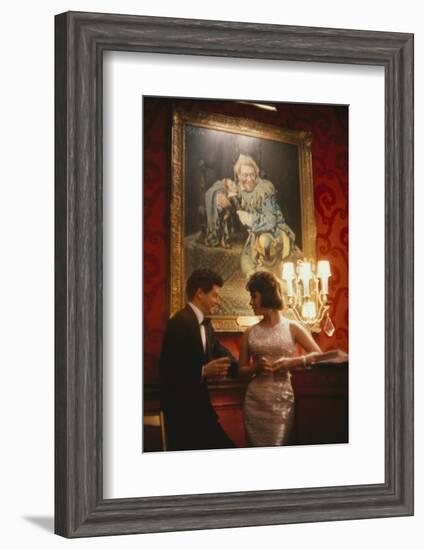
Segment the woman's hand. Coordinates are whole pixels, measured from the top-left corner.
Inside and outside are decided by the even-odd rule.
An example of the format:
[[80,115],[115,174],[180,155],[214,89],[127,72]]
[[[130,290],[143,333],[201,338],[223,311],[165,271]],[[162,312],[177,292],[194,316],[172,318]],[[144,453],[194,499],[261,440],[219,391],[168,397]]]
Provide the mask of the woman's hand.
[[287,357],[283,357],[277,360],[271,361],[266,358],[261,358],[258,363],[258,364],[262,371],[268,373],[272,373],[286,369],[293,366],[293,358]]
[[268,375],[274,372],[274,366],[275,362],[271,361],[268,357],[263,356],[258,359],[257,364],[257,368],[259,372],[263,373]]
[[322,352],[315,351],[310,353],[305,356],[306,362],[307,365],[311,365],[315,364],[320,355],[322,355]]
[[293,366],[293,359],[289,357],[283,357],[274,362],[274,366],[273,370],[276,371],[280,370],[287,369],[292,366]]

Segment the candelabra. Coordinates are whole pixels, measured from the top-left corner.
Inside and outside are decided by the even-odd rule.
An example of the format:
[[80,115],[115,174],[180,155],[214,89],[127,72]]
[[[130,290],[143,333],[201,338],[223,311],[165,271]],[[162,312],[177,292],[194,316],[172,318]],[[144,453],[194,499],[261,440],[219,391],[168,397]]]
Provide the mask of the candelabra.
[[306,328],[312,332],[320,332],[322,329],[329,337],[334,333],[335,329],[329,314],[329,310],[330,306],[328,298],[329,291],[328,286],[328,281],[331,274],[330,263],[326,260],[322,260],[317,263],[316,268],[311,262],[305,261],[299,261],[295,264],[291,262],[284,262],[282,270],[283,287],[285,302],[285,314],[289,317],[300,322]]

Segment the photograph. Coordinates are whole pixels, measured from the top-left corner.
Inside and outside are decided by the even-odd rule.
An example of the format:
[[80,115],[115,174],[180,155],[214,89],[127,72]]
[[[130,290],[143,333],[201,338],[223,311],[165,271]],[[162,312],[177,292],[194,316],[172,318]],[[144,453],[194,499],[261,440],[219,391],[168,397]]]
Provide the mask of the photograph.
[[143,452],[217,449],[336,443],[348,443],[348,305],[348,105],[299,104],[156,97],[143,97],[143,197],[144,389]]

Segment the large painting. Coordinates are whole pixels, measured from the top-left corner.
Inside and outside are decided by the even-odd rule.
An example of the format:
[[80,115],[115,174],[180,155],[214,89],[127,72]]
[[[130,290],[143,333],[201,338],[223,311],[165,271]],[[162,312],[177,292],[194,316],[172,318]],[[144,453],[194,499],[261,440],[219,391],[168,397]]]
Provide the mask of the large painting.
[[171,250],[171,273],[170,314],[176,312],[184,303],[184,287],[186,279],[193,270],[200,267],[211,268],[218,272],[225,282],[221,295],[221,309],[214,319],[215,329],[223,331],[238,331],[247,323],[251,312],[248,294],[245,290],[246,281],[253,272],[266,269],[281,278],[283,261],[294,261],[305,258],[315,261],[316,252],[316,230],[313,197],[311,138],[310,132],[289,130],[244,119],[212,114],[190,113],[176,110],[173,115],[172,138]]

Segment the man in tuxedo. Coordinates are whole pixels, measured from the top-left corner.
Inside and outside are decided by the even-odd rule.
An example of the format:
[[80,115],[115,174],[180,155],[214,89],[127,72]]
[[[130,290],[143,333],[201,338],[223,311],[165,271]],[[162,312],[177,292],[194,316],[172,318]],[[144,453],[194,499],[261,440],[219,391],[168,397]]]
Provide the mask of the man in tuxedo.
[[161,397],[162,407],[165,413],[169,450],[190,450],[199,449],[230,448],[235,446],[221,426],[210,400],[207,381],[214,378],[237,375],[237,362],[230,352],[218,342],[208,317],[220,303],[219,291],[223,284],[222,278],[213,271],[206,269],[198,269],[191,274],[186,285],[187,305],[173,316],[168,322],[163,342],[160,360],[161,388]]

